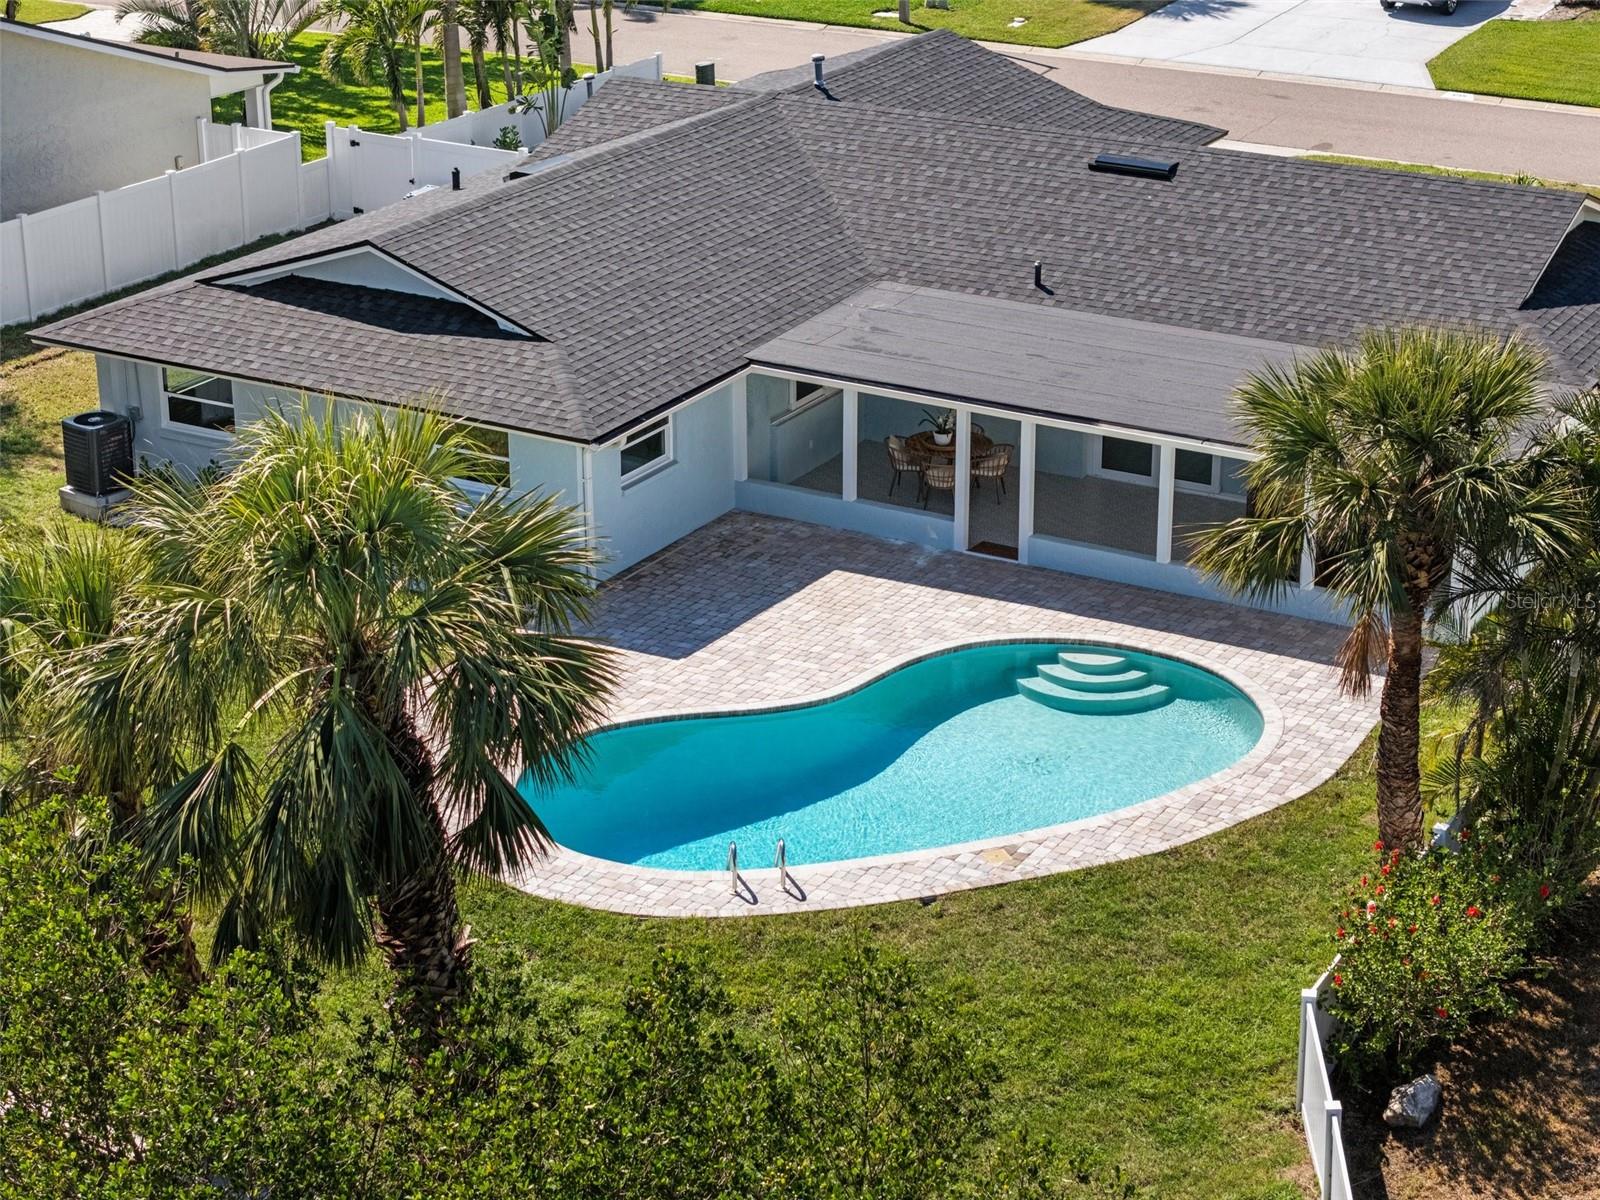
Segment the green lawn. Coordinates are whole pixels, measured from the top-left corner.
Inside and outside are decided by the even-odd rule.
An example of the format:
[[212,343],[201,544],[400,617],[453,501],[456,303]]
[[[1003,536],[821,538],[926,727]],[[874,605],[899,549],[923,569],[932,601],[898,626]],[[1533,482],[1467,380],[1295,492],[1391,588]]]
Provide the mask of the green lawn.
[[[765,1014],[850,939],[871,938],[909,954],[940,987],[955,992],[960,1018],[995,1052],[1007,1075],[997,1094],[997,1123],[1053,1134],[1070,1147],[1096,1148],[1164,1200],[1297,1200],[1306,1171],[1303,1139],[1293,1114],[1297,992],[1325,968],[1333,951],[1327,923],[1337,891],[1368,861],[1375,828],[1370,744],[1332,781],[1314,794],[1226,832],[1162,855],[1043,880],[861,910],[727,921],[670,921],[627,918],[536,900],[493,885],[470,886],[463,898],[465,915],[484,942],[508,944],[535,956],[552,1004],[573,1006],[580,1024],[614,1008],[624,983],[641,978],[658,946],[702,949],[724,976],[742,1014]],[[324,1003],[344,1009],[371,1009],[383,989],[382,969],[375,964],[333,986]]]
[[1576,19],[1561,21],[1492,20],[1430,61],[1429,68],[1435,85],[1440,89],[1600,107],[1600,13],[1592,13]]
[[[912,3],[912,25],[904,25],[896,17],[878,18],[874,12],[897,10],[896,0],[685,0],[674,6],[699,10],[914,32],[945,28],[974,39],[1038,46],[1060,47],[1114,31],[1163,6],[1168,0],[951,0],[947,11],[924,7],[921,0]],[[1026,18],[1025,24],[1013,29],[1009,23],[1016,17]]]
[[62,2],[62,0],[21,0],[16,20],[24,23],[37,24],[69,20],[83,15],[89,11],[88,7],[79,4]]
[[[302,68],[298,74],[286,77],[273,94],[274,128],[301,131],[303,158],[310,160],[325,154],[325,122],[356,126],[377,133],[398,133],[399,126],[386,89],[380,85],[363,85],[327,76],[321,69],[320,56],[331,35],[307,32],[292,42],[288,58]],[[424,49],[424,85],[429,123],[446,120],[442,62],[436,50]],[[212,119],[222,124],[243,120],[243,96],[237,95],[215,99],[212,106]],[[497,104],[509,99],[502,79],[500,55],[489,55],[488,60],[491,94]],[[415,100],[412,71],[407,70],[408,121],[415,121]],[[465,63],[469,107],[476,108],[476,92],[469,59]],[[586,28],[573,35],[573,47],[580,52],[590,45]],[[525,86],[531,89],[532,62],[524,58]],[[583,64],[574,64],[580,74],[593,69]]]
[[1437,175],[1456,178],[1518,184],[1588,192],[1600,199],[1600,184],[1585,184],[1537,179],[1529,175],[1510,175],[1405,162],[1326,154],[1311,154],[1303,156],[1307,161],[1312,161],[1399,171],[1409,173]]

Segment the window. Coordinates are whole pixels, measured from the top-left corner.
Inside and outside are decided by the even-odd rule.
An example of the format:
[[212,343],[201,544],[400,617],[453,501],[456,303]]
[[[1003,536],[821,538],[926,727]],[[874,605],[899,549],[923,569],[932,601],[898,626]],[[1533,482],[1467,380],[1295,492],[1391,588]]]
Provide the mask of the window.
[[1108,472],[1146,477],[1150,477],[1153,472],[1153,446],[1149,443],[1103,436],[1101,441],[1100,470]]
[[232,381],[218,376],[179,368],[163,368],[163,383],[166,423],[229,435],[234,431],[235,413]]
[[1174,473],[1177,481],[1214,491],[1217,485],[1214,476],[1214,458],[1210,454],[1181,449],[1177,449],[1175,458]]
[[625,481],[668,461],[671,453],[671,427],[670,418],[663,418],[625,437],[621,450],[621,478]]
[[822,401],[842,394],[841,389],[821,383],[796,381],[788,409],[790,413],[797,412]]
[[460,481],[481,487],[501,488],[510,487],[509,443],[506,431],[477,426],[466,426],[466,436],[478,458],[464,474],[458,477]]

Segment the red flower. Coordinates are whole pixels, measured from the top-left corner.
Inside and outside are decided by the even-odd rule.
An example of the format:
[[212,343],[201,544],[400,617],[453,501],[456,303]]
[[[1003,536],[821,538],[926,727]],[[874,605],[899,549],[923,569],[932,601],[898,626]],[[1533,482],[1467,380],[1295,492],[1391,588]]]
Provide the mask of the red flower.
[[1439,1018],[1444,1019],[1448,1017],[1448,1013],[1446,1009],[1442,1007],[1436,1008],[1436,1013]]
[[1474,905],[1469,905],[1466,912],[1469,917],[1476,918],[1482,915],[1481,911]]
[[1377,934],[1377,926],[1374,924],[1369,924],[1368,929],[1369,934]]
[[1492,874],[1490,878],[1491,883],[1498,884],[1501,880],[1500,874]]
[[1336,940],[1345,938],[1345,931],[1342,927],[1338,927],[1335,934]]
[[1548,899],[1551,893],[1550,885],[1546,884],[1541,884],[1539,891],[1540,899]]
[[1384,844],[1381,839],[1374,842],[1373,847],[1374,850],[1380,852],[1384,850]]
[[1471,831],[1470,827],[1463,827],[1459,832],[1459,839],[1463,841],[1469,840],[1471,836]]
[[1384,893],[1385,889],[1384,884],[1378,884],[1375,889],[1375,893],[1380,895]]
[[1408,925],[1408,932],[1414,934],[1417,932],[1419,927],[1415,924]]
[[1362,875],[1360,882],[1362,887],[1368,886],[1369,880],[1367,875]]
[[1333,985],[1336,987],[1342,986],[1343,980],[1342,975],[1335,973],[1333,977]]
[[1429,902],[1431,906],[1438,906],[1440,902],[1440,896],[1436,894],[1431,897]]
[[1408,955],[1402,958],[1402,965],[1410,966],[1411,962],[1411,959]]
[[1391,861],[1398,862],[1401,856],[1401,851],[1398,847],[1391,851]]
[[1398,923],[1397,919],[1394,917],[1390,917],[1388,920],[1388,924],[1390,928],[1396,927]]
[[1391,872],[1392,868],[1390,864],[1384,864],[1381,869],[1381,873],[1386,876]]

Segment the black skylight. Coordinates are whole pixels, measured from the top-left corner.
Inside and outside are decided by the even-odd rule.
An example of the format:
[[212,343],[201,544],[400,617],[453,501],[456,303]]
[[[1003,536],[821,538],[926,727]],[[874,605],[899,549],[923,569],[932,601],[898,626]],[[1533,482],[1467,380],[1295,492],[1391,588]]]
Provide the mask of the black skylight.
[[1161,160],[1113,154],[1099,154],[1088,162],[1089,170],[1094,171],[1167,180],[1173,180],[1180,164],[1175,160]]

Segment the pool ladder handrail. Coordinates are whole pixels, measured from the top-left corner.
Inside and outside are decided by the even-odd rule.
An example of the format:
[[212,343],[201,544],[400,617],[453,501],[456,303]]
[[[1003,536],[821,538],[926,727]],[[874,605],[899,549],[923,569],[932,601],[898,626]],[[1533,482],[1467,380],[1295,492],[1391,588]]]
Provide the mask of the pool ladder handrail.
[[780,887],[784,886],[791,877],[787,865],[785,840],[781,837],[777,840],[776,847],[774,866],[779,872],[780,878]]
[[728,851],[727,866],[730,876],[730,890],[733,895],[740,895],[738,862],[736,841],[730,841]]

